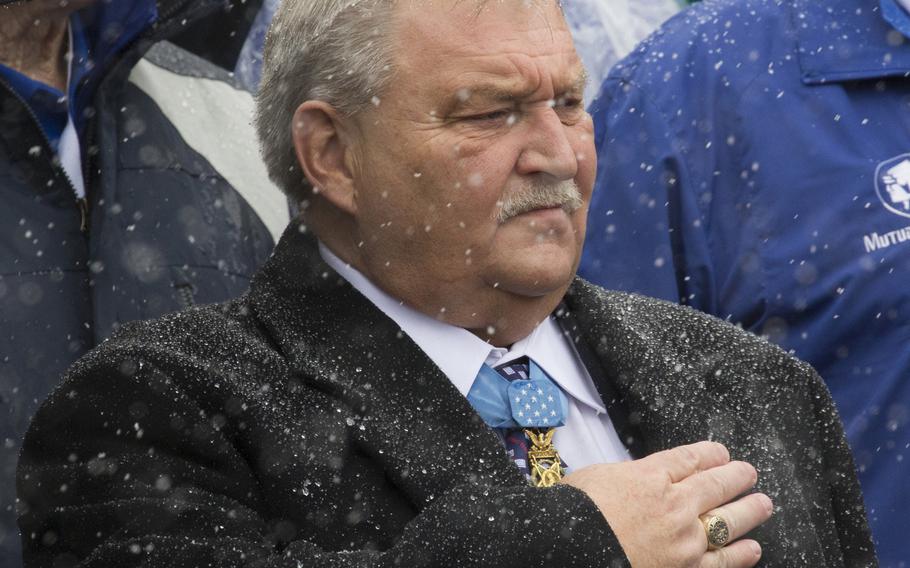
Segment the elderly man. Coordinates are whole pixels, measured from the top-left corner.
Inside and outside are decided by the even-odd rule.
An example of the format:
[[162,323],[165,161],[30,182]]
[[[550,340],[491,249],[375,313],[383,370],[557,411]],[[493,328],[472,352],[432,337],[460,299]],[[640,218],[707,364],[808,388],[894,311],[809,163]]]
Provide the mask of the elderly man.
[[197,308],[153,322],[130,325],[79,363],[32,423],[20,465],[21,525],[28,566],[499,566],[755,566],[869,566],[875,563],[853,467],[835,411],[825,389],[810,368],[752,335],[687,308],[605,291],[573,278],[582,244],[595,167],[591,120],[580,103],[585,75],[555,0],[459,1],[293,0],[279,10],[267,46],[257,125],[272,178],[303,203],[303,221],[293,223],[246,295],[225,305]]

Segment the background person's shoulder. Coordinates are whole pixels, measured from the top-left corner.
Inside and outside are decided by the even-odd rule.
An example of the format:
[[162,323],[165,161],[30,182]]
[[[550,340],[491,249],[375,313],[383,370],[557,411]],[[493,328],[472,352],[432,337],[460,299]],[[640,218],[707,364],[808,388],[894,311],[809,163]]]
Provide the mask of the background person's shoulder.
[[[637,87],[659,98],[664,95],[675,96],[687,95],[691,98],[705,98],[705,88],[710,84],[715,83],[734,90],[745,88],[752,79],[761,73],[767,73],[769,64],[780,50],[792,51],[784,39],[794,36],[792,14],[796,8],[792,0],[704,0],[685,9],[668,20],[626,57],[615,65],[608,76],[607,81]],[[683,93],[677,90],[687,86],[689,90]]]

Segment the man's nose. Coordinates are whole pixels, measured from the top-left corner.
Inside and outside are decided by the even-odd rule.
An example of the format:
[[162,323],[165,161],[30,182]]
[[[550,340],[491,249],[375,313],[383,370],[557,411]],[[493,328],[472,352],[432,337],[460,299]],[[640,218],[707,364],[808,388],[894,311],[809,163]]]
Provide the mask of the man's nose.
[[558,180],[574,179],[578,171],[578,158],[571,144],[569,127],[563,123],[555,109],[549,107],[536,109],[526,118],[525,128],[522,134],[526,136],[523,150],[518,160],[517,171],[520,175],[547,174]]

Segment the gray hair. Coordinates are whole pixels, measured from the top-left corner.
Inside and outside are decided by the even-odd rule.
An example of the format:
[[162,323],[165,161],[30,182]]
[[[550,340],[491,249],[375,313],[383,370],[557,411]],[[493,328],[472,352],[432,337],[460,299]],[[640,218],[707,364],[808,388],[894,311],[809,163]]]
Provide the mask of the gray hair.
[[[259,136],[261,153],[270,177],[284,192],[297,201],[303,201],[310,196],[311,189],[299,165],[293,144],[291,120],[299,105],[308,100],[319,100],[330,104],[344,116],[352,116],[377,103],[394,72],[390,27],[395,0],[283,0],[268,31],[263,57],[262,78],[256,102],[255,125]],[[475,0],[479,12],[488,0]],[[531,4],[537,5],[540,0],[527,0]],[[555,2],[561,9],[561,0]]]
[[389,29],[393,0],[284,0],[275,16],[268,33],[264,51],[262,80],[257,98],[255,124],[259,136],[262,156],[272,180],[287,194],[298,201],[306,199],[311,191],[298,164],[292,139],[292,118],[298,106],[308,100],[320,100],[332,105],[343,115],[350,116],[360,112],[381,94],[393,72]]

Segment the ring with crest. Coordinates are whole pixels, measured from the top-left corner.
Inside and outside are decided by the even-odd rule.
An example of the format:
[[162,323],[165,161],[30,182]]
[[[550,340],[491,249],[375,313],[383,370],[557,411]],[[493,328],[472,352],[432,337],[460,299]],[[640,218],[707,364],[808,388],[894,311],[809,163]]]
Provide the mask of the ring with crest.
[[703,515],[700,519],[705,530],[708,546],[708,550],[716,550],[723,547],[730,542],[730,531],[727,523],[724,518],[718,515]]

